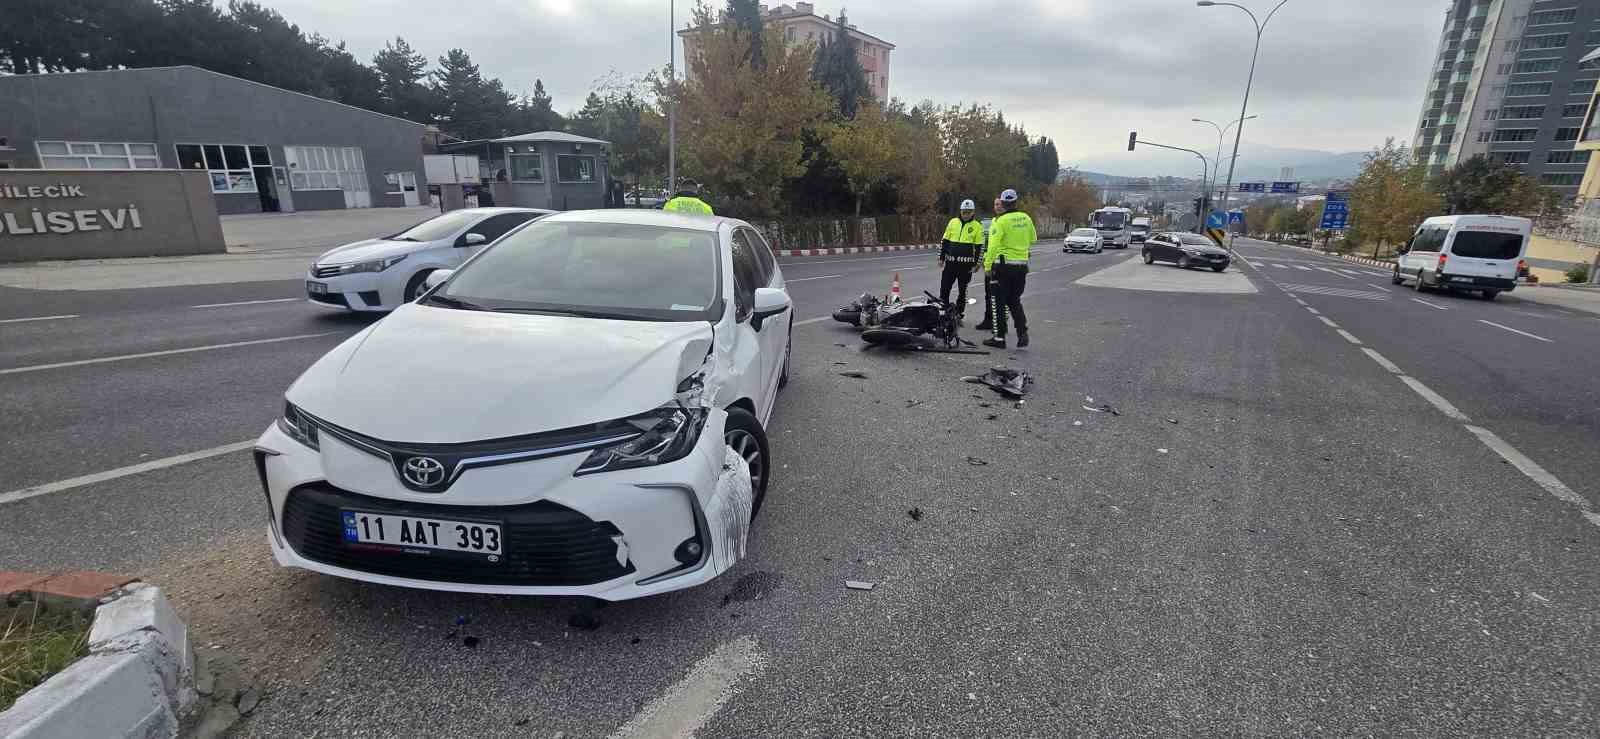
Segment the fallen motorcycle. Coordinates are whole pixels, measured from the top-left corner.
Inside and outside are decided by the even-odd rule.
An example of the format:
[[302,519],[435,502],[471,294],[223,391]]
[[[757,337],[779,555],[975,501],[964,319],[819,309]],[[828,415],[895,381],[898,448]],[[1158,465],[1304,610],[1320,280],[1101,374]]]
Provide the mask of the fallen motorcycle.
[[866,328],[862,333],[862,340],[873,345],[933,352],[973,354],[986,354],[990,352],[977,349],[975,344],[959,337],[961,311],[955,306],[925,291],[926,301],[888,303],[868,294],[835,312],[834,319]]

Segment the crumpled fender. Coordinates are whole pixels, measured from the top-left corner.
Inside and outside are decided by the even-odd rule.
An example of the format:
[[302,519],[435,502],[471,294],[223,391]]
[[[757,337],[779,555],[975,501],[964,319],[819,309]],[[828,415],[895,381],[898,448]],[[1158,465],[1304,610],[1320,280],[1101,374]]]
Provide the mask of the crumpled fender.
[[753,513],[753,485],[747,462],[731,448],[725,448],[723,464],[716,491],[706,507],[705,514],[711,541],[710,560],[707,564],[716,575],[725,572],[744,557]]

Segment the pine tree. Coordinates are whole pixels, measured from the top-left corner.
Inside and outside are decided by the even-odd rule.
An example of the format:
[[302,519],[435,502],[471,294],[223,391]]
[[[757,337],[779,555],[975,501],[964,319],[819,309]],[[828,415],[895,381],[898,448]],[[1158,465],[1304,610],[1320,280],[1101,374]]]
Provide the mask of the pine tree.
[[417,52],[401,37],[397,36],[392,43],[388,43],[374,56],[373,66],[378,78],[377,90],[382,112],[412,121],[427,122],[432,120],[434,111],[433,99],[425,83],[427,76],[427,60],[421,53]]
[[839,114],[846,119],[853,119],[863,102],[872,100],[872,96],[852,38],[845,13],[841,12],[836,23],[836,27],[832,36],[825,35],[818,49],[812,70],[812,77],[835,99]]

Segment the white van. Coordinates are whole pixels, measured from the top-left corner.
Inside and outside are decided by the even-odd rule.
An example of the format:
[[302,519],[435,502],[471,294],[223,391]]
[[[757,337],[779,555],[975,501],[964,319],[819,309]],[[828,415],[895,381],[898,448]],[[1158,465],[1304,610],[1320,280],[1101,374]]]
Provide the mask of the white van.
[[1531,234],[1532,223],[1528,218],[1494,215],[1459,215],[1429,218],[1422,223],[1413,237],[1402,247],[1391,282],[1397,285],[1413,279],[1418,292],[1431,289],[1479,291],[1484,300],[1493,300],[1499,293],[1514,290],[1518,276],[1524,271],[1524,257]]

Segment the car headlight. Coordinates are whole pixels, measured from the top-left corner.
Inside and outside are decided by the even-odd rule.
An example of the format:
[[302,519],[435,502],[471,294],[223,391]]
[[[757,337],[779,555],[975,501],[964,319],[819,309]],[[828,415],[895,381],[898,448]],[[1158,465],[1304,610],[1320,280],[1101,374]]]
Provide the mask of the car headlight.
[[298,442],[314,450],[320,450],[319,438],[316,425],[296,407],[286,401],[284,412],[277,421],[279,429]]
[[383,259],[343,265],[339,266],[340,274],[369,273],[381,272],[404,260],[409,255],[401,255],[390,257]]
[[573,474],[577,476],[665,464],[684,458],[694,449],[708,416],[708,409],[683,405],[675,401],[652,411],[627,419],[626,423],[637,429],[640,433],[632,438],[594,450]]
[[1193,256],[1197,256],[1202,253],[1200,249],[1191,247],[1182,247],[1182,251],[1189,255]]

